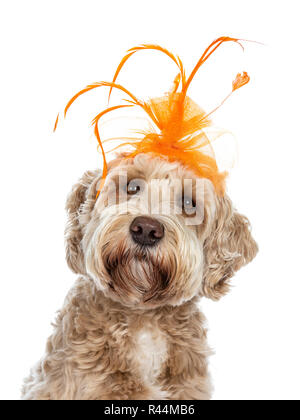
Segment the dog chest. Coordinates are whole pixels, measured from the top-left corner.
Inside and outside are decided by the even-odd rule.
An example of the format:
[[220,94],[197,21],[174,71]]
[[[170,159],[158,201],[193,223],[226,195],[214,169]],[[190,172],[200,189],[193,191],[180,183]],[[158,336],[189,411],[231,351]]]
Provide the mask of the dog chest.
[[134,351],[134,358],[138,365],[140,373],[145,380],[154,383],[156,378],[158,377],[161,372],[162,367],[167,357],[167,343],[165,338],[161,331],[157,329],[144,328],[137,331],[136,334],[135,341],[136,345]]

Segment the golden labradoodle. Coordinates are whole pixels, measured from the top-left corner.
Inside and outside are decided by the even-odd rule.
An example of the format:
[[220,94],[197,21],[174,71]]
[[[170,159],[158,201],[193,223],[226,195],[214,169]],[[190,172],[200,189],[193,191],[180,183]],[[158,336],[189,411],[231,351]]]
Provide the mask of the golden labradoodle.
[[[179,163],[170,163],[166,159],[139,153],[135,158],[125,159],[117,158],[109,164],[107,179],[101,194],[96,198],[101,171],[87,171],[72,190],[67,200],[68,222],[66,230],[66,252],[68,265],[80,277],[69,293],[57,318],[52,336],[48,340],[45,355],[32,370],[23,387],[23,399],[39,400],[166,399],[186,399],[205,400],[211,398],[211,386],[207,359],[210,353],[206,338],[205,319],[197,305],[202,296],[217,300],[229,290],[229,281],[236,271],[253,259],[258,247],[251,236],[248,219],[236,211],[227,195],[217,196],[210,180],[200,179]],[[190,192],[178,193],[178,181],[191,180]]]

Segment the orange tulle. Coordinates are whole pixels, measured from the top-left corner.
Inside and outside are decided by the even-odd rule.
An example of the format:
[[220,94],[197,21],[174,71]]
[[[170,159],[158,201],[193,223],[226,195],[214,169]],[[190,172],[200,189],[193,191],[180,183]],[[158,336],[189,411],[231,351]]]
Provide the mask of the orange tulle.
[[[65,117],[72,103],[81,95],[93,89],[100,87],[109,87],[109,99],[114,88],[119,90],[127,95],[126,105],[120,105],[108,108],[98,114],[93,120],[94,132],[101,150],[103,159],[103,173],[101,185],[98,194],[103,186],[107,173],[107,164],[106,157],[99,132],[98,124],[101,117],[110,112],[124,107],[139,106],[146,112],[156,128],[151,131],[144,132],[142,139],[129,139],[117,147],[131,146],[125,158],[131,158],[140,153],[145,153],[164,158],[171,162],[178,162],[193,171],[197,176],[209,179],[213,184],[217,193],[221,195],[224,194],[226,173],[220,173],[209,140],[204,130],[211,125],[210,115],[223,104],[232,93],[249,82],[249,75],[245,72],[238,74],[232,84],[232,89],[225,99],[212,112],[206,113],[187,96],[188,89],[194,77],[199,69],[217,48],[225,42],[233,42],[241,45],[240,39],[228,37],[220,37],[211,43],[202,55],[187,80],[181,59],[165,49],[157,45],[143,45],[130,49],[121,61],[116,71],[112,82],[97,82],[87,86],[70,99],[65,108],[64,113]],[[174,81],[171,91],[160,98],[151,99],[146,102],[138,100],[131,92],[121,85],[116,83],[117,78],[124,65],[131,56],[141,50],[156,50],[165,54],[177,65],[179,72]],[[58,122],[58,116],[54,125],[56,130]],[[181,91],[178,90],[181,83]]]

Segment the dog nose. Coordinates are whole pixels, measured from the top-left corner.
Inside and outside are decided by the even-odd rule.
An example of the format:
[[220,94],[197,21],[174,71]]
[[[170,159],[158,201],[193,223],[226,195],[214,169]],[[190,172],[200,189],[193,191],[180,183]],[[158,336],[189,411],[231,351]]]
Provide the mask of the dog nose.
[[162,239],[164,235],[164,227],[158,220],[145,216],[141,216],[135,218],[131,224],[130,228],[130,232],[132,237],[135,242],[141,245],[148,246],[154,245]]

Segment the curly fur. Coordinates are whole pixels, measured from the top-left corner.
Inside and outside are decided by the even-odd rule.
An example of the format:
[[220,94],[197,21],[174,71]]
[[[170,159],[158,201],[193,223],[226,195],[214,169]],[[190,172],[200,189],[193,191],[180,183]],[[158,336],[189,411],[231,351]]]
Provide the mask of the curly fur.
[[143,192],[124,201],[121,196],[115,205],[108,205],[110,188],[121,172],[126,172],[129,179],[142,177],[148,184],[154,178],[162,179],[167,186],[172,186],[176,179],[191,178],[195,176],[180,165],[144,155],[139,155],[124,162],[118,159],[110,165],[108,178],[100,197],[96,200],[97,186],[102,174],[98,171],[87,171],[72,190],[67,200],[68,223],[66,230],[66,258],[71,269],[81,276],[69,293],[56,321],[53,334],[48,340],[45,355],[32,370],[23,387],[23,398],[37,400],[162,399],[209,399],[211,395],[211,386],[207,363],[210,352],[206,339],[205,320],[197,305],[202,296],[217,300],[229,290],[229,280],[238,269],[253,259],[257,251],[257,246],[250,233],[248,220],[235,211],[229,198],[217,196],[210,181],[204,180],[204,220],[199,226],[186,226],[184,215],[170,214],[160,214],[156,216],[165,227],[165,237],[155,249],[143,249],[131,241],[128,228],[131,222],[137,215],[146,214],[146,197]]

